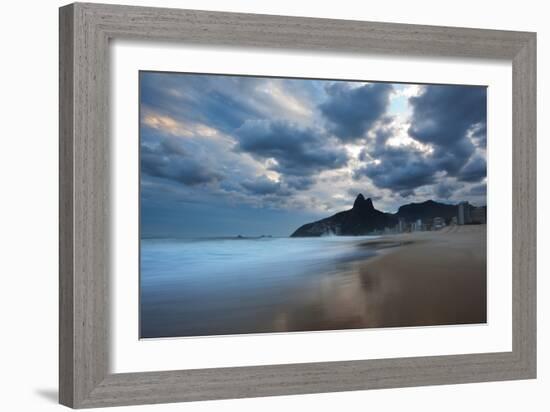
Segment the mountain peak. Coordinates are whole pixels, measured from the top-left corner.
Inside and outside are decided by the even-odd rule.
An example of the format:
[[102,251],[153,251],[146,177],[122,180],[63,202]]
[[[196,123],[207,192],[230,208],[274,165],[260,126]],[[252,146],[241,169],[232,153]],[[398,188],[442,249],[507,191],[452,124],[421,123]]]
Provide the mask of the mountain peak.
[[371,198],[369,198],[365,199],[363,195],[360,193],[356,198],[353,207],[353,209],[361,208],[362,209],[374,209],[374,207]]
[[329,234],[352,236],[369,234],[378,231],[383,231],[387,228],[394,228],[398,223],[398,219],[393,215],[388,213],[384,213],[375,209],[371,198],[365,198],[362,194],[358,194],[356,198],[352,209],[346,210],[329,217],[303,225],[296,230],[291,236],[294,237],[314,237]]

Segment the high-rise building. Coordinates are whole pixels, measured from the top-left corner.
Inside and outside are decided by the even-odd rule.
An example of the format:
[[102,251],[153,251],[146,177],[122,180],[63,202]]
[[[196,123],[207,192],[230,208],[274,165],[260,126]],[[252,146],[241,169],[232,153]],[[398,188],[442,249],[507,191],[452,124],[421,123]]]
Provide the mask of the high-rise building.
[[406,225],[405,219],[401,218],[399,218],[398,223],[398,231],[399,233],[403,233],[405,231]]
[[435,217],[433,220],[433,230],[438,230],[444,227],[445,227],[445,220],[441,217]]
[[458,223],[459,225],[463,225],[471,223],[471,215],[470,211],[471,207],[469,203],[470,202],[464,201],[459,203],[458,208]]
[[471,219],[472,223],[481,224],[486,224],[486,207],[476,207],[472,209],[471,214]]

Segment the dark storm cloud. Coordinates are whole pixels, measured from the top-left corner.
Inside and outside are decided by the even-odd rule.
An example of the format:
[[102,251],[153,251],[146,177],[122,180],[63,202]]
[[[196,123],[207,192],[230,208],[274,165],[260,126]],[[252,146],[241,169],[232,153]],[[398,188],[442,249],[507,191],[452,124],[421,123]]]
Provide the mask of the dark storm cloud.
[[431,155],[432,162],[435,169],[446,172],[447,176],[456,176],[465,165],[473,154],[475,153],[475,148],[468,139],[462,139],[452,144],[446,146],[432,145],[433,151]]
[[[141,76],[142,128],[142,172],[149,176],[165,179],[175,185],[193,186],[193,197],[198,193],[215,192],[238,203],[275,205],[299,192],[311,188],[316,182],[316,173],[345,165],[348,159],[346,151],[336,140],[322,130],[295,125],[304,123],[305,116],[311,116],[320,99],[325,95],[324,84],[314,81],[280,79],[143,72]],[[266,167],[279,173],[279,182],[268,180],[263,174]],[[214,130],[212,135],[200,135],[202,125]],[[219,181],[219,185],[200,186]],[[185,139],[172,138],[179,135]]]
[[484,160],[480,158],[472,166],[466,165],[476,150],[475,142],[481,147],[485,147],[486,123],[486,87],[452,86],[433,85],[424,87],[423,92],[418,96],[410,98],[409,102],[413,110],[409,135],[421,143],[430,144],[434,150],[432,156],[437,169],[446,172],[448,176],[457,176],[459,180],[468,181],[479,180],[485,174],[484,165]]
[[444,147],[452,147],[458,142],[466,138],[467,131],[477,126],[486,124],[486,87],[452,86],[434,85],[432,86],[425,86],[424,91],[418,96],[409,98],[409,103],[413,109],[413,115],[409,134],[418,141]]
[[250,179],[245,181],[241,183],[241,186],[246,189],[250,193],[256,195],[272,195],[276,194],[283,195],[288,195],[289,191],[282,186],[280,182],[276,182],[269,179],[263,176],[254,179]]
[[434,192],[438,199],[446,200],[450,198],[455,194],[457,190],[464,186],[462,183],[451,182],[447,181],[442,181],[434,187]]
[[434,183],[436,169],[433,164],[426,160],[421,153],[410,148],[401,146],[397,147],[387,146],[384,151],[380,150],[379,163],[370,163],[363,167],[355,171],[354,177],[358,179],[364,176],[368,176],[377,187],[390,189],[397,192],[406,197],[414,193],[414,189],[426,185]]
[[321,171],[343,167],[348,162],[348,156],[344,149],[330,143],[327,136],[320,131],[309,128],[305,128],[280,120],[270,121],[264,120],[248,121],[240,128],[234,132],[238,142],[236,150],[248,153],[255,157],[266,159],[273,159],[278,163],[271,168],[284,175],[297,176],[308,176]]
[[315,179],[310,176],[292,176],[288,175],[284,177],[284,179],[286,184],[289,188],[294,189],[300,191],[309,189],[315,183]]
[[487,191],[487,187],[485,183],[480,184],[476,185],[475,185],[470,188],[468,192],[468,194],[478,196],[486,196]]
[[[140,128],[143,213],[149,232],[165,230],[188,234],[213,235],[247,232],[286,234],[304,222],[324,217],[328,208],[333,212],[346,208],[359,192],[368,190],[370,196],[390,208],[402,203],[401,196],[409,197],[408,201],[422,201],[427,196],[436,199],[484,201],[486,187],[483,178],[486,172],[485,158],[486,130],[484,93],[460,86],[453,90],[446,86],[421,86],[419,97],[407,98],[414,89],[402,85],[228,76],[158,73],[140,73],[141,118]],[[172,228],[178,218],[180,223],[177,230]],[[358,145],[364,145],[357,160]]]
[[[408,130],[409,136],[418,142],[429,146],[431,151],[420,150],[413,145],[397,146],[388,145],[386,141],[398,133],[389,121],[381,121],[371,133],[367,148],[360,153],[359,159],[368,164],[355,171],[354,177],[357,179],[367,175],[377,187],[398,192],[403,195],[411,194],[420,187],[436,183],[452,176],[463,182],[478,182],[486,176],[486,160],[476,152],[476,147],[484,147],[486,131],[486,91],[485,87],[445,86],[425,86],[421,95],[408,99],[412,109],[411,124]],[[437,195],[441,198],[448,198],[452,189],[448,184],[436,186]]]
[[461,181],[470,182],[478,182],[485,178],[487,173],[486,166],[486,161],[480,156],[473,156],[469,161],[459,172],[457,176]]
[[173,139],[166,138],[162,140],[154,146],[141,145],[140,154],[141,172],[152,177],[164,178],[179,183],[191,186],[215,182],[221,180],[223,176],[209,167],[204,163],[187,154],[185,150]]
[[371,135],[369,146],[361,151],[359,159],[369,163],[355,171],[354,178],[359,179],[364,176],[369,177],[377,187],[399,192],[404,197],[411,196],[416,188],[436,182],[435,177],[438,167],[419,150],[409,146],[395,146],[387,145],[387,140],[394,136],[396,132],[390,122],[386,121]]
[[246,119],[261,117],[254,91],[262,79],[238,77],[182,74],[171,74],[152,72],[141,72],[140,77],[140,96],[143,107],[153,107],[158,110],[181,121],[187,121],[200,122],[225,132],[229,132],[241,126]]
[[389,96],[393,89],[392,85],[383,83],[369,84],[352,88],[348,83],[335,83],[326,87],[326,92],[329,98],[323,103],[319,107],[324,116],[329,122],[329,127],[332,132],[343,141],[352,141],[363,137],[366,132],[385,114],[389,103]]
[[[475,178],[473,170],[461,173],[470,158],[475,153],[476,147],[468,135],[478,140],[480,146],[485,146],[486,122],[486,87],[481,87],[432,85],[434,86],[425,86],[423,92],[418,96],[409,98],[409,102],[413,110],[409,135],[419,142],[432,145],[434,149],[433,156],[439,170],[445,171],[449,176],[456,176],[468,182]],[[481,172],[481,168],[477,167],[475,172]]]

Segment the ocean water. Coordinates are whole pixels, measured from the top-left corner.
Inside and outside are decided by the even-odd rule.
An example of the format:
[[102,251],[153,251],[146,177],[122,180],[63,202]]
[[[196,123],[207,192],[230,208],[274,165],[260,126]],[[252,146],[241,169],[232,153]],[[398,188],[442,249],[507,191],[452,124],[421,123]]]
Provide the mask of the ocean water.
[[332,299],[324,296],[334,283],[352,290],[358,274],[353,270],[357,263],[371,257],[376,252],[360,245],[373,236],[349,237],[338,236],[315,238],[269,238],[165,239],[142,239],[141,244],[140,292],[140,337],[146,338],[196,336],[287,331],[316,330],[324,315],[319,308]]

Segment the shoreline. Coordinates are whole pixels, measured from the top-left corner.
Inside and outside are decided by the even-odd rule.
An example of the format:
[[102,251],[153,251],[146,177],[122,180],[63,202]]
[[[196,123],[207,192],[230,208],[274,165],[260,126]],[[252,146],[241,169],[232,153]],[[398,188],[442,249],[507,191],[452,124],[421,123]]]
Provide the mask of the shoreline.
[[487,322],[486,225],[447,228],[436,232],[417,232],[384,236],[363,242],[360,246],[371,249],[377,254],[353,263],[347,272],[334,272],[321,278],[317,284],[312,284],[306,294],[310,300],[300,302],[278,313],[274,323],[274,331],[285,332],[371,328],[483,324]]
[[367,247],[382,242],[392,246],[375,249],[381,251],[375,256],[360,263],[359,269],[361,281],[371,286],[376,285],[378,299],[368,307],[369,311],[377,313],[368,322],[376,327],[487,323],[486,225],[448,227],[436,232],[416,232],[382,237],[374,241],[365,241],[362,246]]
[[[153,277],[147,295],[142,295],[142,337],[150,338],[188,336],[205,336],[256,333],[295,332],[373,328],[476,324],[485,324],[487,319],[486,226],[471,226],[449,227],[439,231],[395,234],[328,245],[329,249],[312,246],[298,252],[299,261],[288,260],[287,249],[278,250],[279,264],[272,267],[261,260],[249,263],[247,270],[240,270],[227,277],[196,275],[187,276],[189,267],[176,276]],[[345,251],[347,257],[325,255],[334,247],[339,251]],[[250,250],[254,254],[266,248]],[[167,257],[174,256],[169,248]]]

